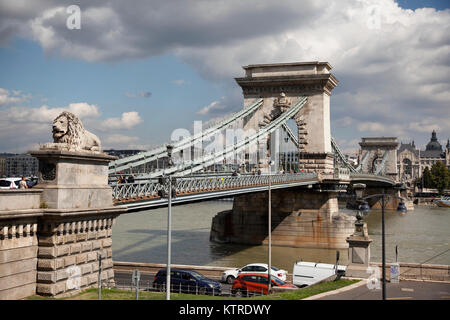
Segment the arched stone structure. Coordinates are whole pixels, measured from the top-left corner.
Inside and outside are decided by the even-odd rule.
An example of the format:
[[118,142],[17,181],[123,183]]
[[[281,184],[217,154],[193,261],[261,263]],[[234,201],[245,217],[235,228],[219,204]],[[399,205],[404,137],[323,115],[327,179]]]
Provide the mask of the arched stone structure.
[[370,174],[375,174],[378,170],[380,165],[384,165],[378,173],[383,175],[388,176],[395,180],[397,179],[397,151],[398,143],[396,137],[367,137],[362,139],[362,142],[359,143],[361,147],[360,156],[361,173]]
[[255,112],[244,120],[244,130],[257,130],[268,123],[286,109],[293,105],[302,97],[308,96],[308,103],[293,117],[298,127],[299,153],[299,169],[309,172],[320,172],[333,170],[333,155],[331,145],[330,120],[330,99],[331,91],[338,83],[337,79],[330,73],[331,67],[327,62],[303,62],[301,63],[261,64],[244,66],[245,77],[235,79],[242,88],[244,97],[244,107],[250,105],[256,98],[264,98],[263,105]]

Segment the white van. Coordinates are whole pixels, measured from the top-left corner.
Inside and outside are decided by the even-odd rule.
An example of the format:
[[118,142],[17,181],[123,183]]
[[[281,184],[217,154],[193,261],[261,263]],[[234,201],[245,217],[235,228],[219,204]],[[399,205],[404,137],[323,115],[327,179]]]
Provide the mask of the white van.
[[293,284],[299,287],[303,287],[311,285],[321,281],[336,274],[340,277],[345,274],[346,266],[337,265],[321,263],[309,262],[300,262],[295,262],[293,269]]

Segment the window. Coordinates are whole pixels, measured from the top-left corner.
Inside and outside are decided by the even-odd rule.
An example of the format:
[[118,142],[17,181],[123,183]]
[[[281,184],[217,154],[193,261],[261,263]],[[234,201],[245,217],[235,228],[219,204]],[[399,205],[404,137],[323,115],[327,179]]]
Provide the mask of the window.
[[158,276],[162,277],[166,277],[166,271],[163,271],[159,272]]
[[258,282],[262,284],[266,284],[266,286],[268,282],[268,278],[263,276],[259,276],[258,278]]
[[185,280],[191,280],[191,276],[187,273],[182,273],[182,279]]
[[259,281],[258,276],[246,276],[242,277],[242,280],[249,282],[256,283],[260,282]]
[[266,268],[262,266],[255,266],[254,269],[255,272],[267,272],[267,268]]
[[243,268],[240,270],[244,272],[249,272],[253,271],[253,266],[248,266]]

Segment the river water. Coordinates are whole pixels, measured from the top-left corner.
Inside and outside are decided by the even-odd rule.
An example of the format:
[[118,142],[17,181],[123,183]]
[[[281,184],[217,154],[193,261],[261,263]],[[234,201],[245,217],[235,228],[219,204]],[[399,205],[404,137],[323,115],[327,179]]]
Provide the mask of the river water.
[[[209,242],[209,236],[212,219],[218,212],[232,208],[232,201],[208,201],[172,207],[172,263],[177,264],[237,267],[256,262],[267,263],[268,246],[249,246]],[[446,208],[415,206],[415,210],[402,214],[392,211],[386,211],[386,262],[395,262],[395,246],[398,245],[398,261],[450,265],[450,209]],[[167,208],[161,208],[127,214],[119,216],[113,229],[113,261],[167,263]],[[272,265],[285,269],[292,273],[293,264],[298,260],[330,263],[335,263],[336,250],[303,248],[296,248],[272,246]],[[374,210],[364,219],[367,223],[369,235],[373,241],[371,245],[371,262],[381,262],[381,210]],[[348,264],[348,249],[340,250],[340,264]],[[350,210],[339,209],[353,214]]]

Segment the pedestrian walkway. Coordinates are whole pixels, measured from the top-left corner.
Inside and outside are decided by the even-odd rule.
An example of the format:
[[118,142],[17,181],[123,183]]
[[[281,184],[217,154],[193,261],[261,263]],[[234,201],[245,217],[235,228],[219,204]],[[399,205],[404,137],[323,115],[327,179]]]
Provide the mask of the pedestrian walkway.
[[[450,283],[444,282],[405,281],[407,280],[396,283],[386,283],[386,300],[450,300]],[[370,289],[365,279],[360,282],[349,290],[338,290],[319,295],[309,298],[313,300],[382,300],[381,282],[380,285],[380,289]]]

